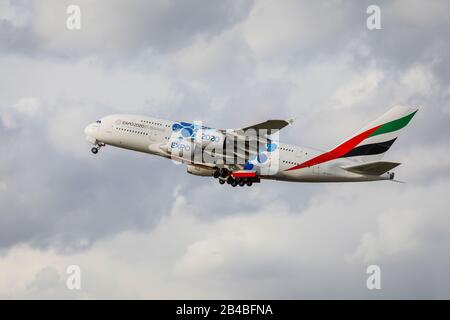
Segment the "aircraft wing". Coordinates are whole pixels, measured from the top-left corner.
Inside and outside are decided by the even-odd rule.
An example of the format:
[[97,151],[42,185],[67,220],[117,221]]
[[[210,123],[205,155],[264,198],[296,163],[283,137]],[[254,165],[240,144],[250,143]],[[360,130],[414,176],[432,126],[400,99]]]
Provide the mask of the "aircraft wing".
[[345,166],[341,168],[351,172],[359,174],[378,176],[396,167],[402,163],[389,162],[385,161],[376,161],[374,162],[369,162],[361,164],[349,166]]
[[[223,134],[227,136],[242,137],[246,137],[247,140],[251,140],[256,141],[260,143],[267,143],[271,141],[270,135],[278,131],[287,126],[293,122],[293,120],[285,121],[287,120],[267,120],[267,121],[248,126],[243,128],[230,130],[220,130]],[[260,132],[261,129],[264,132]]]
[[267,121],[256,124],[240,129],[241,130],[248,130],[250,129],[259,130],[263,129],[267,130],[276,131],[280,130],[285,127],[291,123],[292,123],[292,120],[288,121],[284,120],[267,120]]

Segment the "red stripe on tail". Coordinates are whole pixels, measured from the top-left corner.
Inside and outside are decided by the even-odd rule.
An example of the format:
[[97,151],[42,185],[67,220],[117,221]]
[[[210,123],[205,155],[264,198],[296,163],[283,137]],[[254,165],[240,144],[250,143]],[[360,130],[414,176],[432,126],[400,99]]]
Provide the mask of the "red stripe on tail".
[[291,168],[287,169],[287,171],[295,170],[313,166],[322,163],[330,161],[340,157],[344,155],[350,151],[368,137],[379,128],[382,126],[380,125],[361,133],[354,137],[346,141],[338,146],[332,150],[324,153],[309,160]]

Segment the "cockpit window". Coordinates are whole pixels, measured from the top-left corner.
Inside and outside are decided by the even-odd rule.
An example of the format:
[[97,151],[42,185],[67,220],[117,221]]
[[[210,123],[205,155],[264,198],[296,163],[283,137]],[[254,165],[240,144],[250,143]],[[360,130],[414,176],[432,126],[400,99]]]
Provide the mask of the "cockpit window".
[[95,122],[101,124],[101,120],[98,120]]

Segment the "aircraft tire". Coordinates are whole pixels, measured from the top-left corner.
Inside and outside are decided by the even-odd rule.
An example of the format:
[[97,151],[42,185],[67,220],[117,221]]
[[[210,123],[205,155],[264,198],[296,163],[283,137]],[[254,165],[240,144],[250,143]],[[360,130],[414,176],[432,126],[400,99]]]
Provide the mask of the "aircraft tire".
[[99,150],[97,149],[99,148],[93,147],[91,150],[91,151],[93,154],[97,154]]
[[225,178],[227,177],[229,173],[227,169],[225,168],[221,168],[220,171],[220,177]]

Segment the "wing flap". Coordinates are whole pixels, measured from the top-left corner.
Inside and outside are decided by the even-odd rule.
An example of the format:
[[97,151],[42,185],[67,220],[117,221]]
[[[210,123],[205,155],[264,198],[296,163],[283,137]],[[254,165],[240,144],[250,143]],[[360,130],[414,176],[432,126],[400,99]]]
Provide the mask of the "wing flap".
[[378,176],[396,167],[402,163],[389,162],[385,161],[376,161],[374,162],[370,162],[362,164],[355,165],[342,167],[344,169],[350,172],[360,174]]

